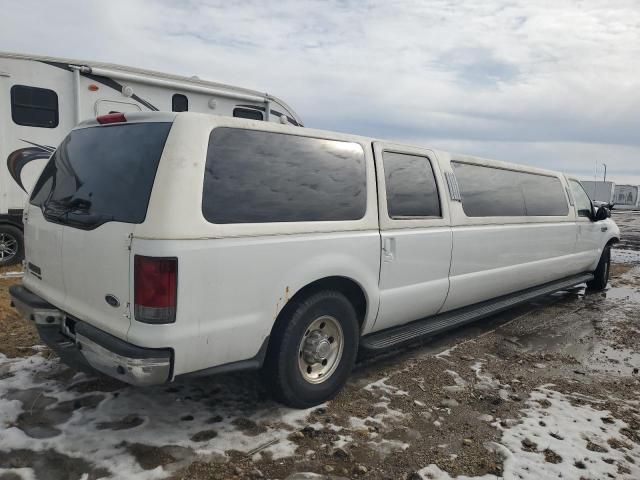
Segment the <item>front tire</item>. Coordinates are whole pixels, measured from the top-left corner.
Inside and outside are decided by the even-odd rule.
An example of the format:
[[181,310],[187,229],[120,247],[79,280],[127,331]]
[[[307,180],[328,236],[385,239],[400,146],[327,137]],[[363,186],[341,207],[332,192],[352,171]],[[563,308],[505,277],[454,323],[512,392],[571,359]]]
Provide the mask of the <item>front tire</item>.
[[594,273],[594,280],[587,282],[588,289],[595,291],[601,291],[605,289],[608,283],[610,271],[611,253],[611,248],[608,244],[604,249],[597,267]]
[[279,320],[272,334],[264,369],[266,383],[275,398],[282,403],[295,408],[308,408],[324,402],[334,397],[344,386],[355,362],[359,337],[359,327],[355,310],[350,301],[342,293],[335,291],[328,290],[317,292],[291,305]]
[[9,266],[20,262],[24,257],[24,241],[22,231],[18,228],[12,225],[8,225],[0,225],[0,267]]

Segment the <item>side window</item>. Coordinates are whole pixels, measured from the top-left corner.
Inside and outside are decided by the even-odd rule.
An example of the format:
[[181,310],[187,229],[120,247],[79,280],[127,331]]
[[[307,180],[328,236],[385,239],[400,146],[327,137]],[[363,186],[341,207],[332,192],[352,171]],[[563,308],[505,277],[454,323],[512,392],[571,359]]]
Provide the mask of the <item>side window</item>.
[[233,116],[238,118],[242,118],[256,120],[263,120],[263,114],[261,111],[252,109],[236,107],[233,111]]
[[172,97],[172,112],[183,112],[188,111],[188,99],[185,95],[181,94],[174,94]]
[[441,217],[441,211],[436,182],[431,163],[427,157],[390,152],[383,152],[383,161],[385,176],[388,216],[395,219],[419,217]]
[[566,216],[570,211],[562,184],[557,177],[533,173],[515,171],[491,167],[452,162],[461,192],[463,207],[466,215],[470,217],[509,216]]
[[517,172],[502,169],[492,168],[456,162],[452,162],[461,193],[464,213],[470,217],[517,216],[526,216],[524,198],[517,177]]
[[592,203],[584,189],[580,183],[571,179],[569,183],[576,208],[578,216],[583,217],[591,217],[592,213]]
[[521,173],[522,178],[521,185],[525,201],[526,212],[528,216],[565,216],[569,214],[569,209],[568,202],[564,189],[560,180],[556,177],[525,173]]
[[203,189],[202,212],[207,221],[219,224],[285,222],[356,220],[364,216],[366,209],[366,173],[364,152],[360,144],[355,143],[252,130],[218,127],[210,134]]
[[26,126],[46,128],[54,128],[58,126],[59,122],[58,97],[55,91],[48,89],[19,85],[14,85],[11,89],[11,106],[12,118],[15,124]]

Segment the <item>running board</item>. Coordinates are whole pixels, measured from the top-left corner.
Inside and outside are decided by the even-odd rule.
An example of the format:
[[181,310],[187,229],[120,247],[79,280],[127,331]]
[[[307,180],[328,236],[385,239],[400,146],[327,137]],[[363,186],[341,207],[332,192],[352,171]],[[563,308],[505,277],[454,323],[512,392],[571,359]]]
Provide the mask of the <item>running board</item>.
[[381,351],[397,347],[417,340],[424,337],[499,313],[521,303],[592,280],[594,275],[585,273],[545,284],[470,306],[447,312],[399,326],[372,333],[361,338],[360,349],[371,352]]

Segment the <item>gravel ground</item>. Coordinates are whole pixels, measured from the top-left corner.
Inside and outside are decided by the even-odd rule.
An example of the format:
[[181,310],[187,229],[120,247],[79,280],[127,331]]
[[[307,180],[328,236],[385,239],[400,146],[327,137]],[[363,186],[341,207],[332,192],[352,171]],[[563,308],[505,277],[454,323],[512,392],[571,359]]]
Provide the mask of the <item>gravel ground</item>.
[[8,305],[7,287],[16,280],[0,280],[0,480],[38,478],[44,480],[110,478],[234,479],[255,478],[294,479],[349,478],[366,479],[533,478],[594,479],[609,478],[640,479],[640,253],[640,216],[627,213],[614,216],[627,238],[615,255],[610,287],[606,292],[590,294],[581,287],[551,295],[405,350],[361,360],[344,391],[333,402],[303,412],[283,408],[268,399],[255,373],[185,381],[159,387],[133,388],[104,377],[91,377],[71,371],[41,346],[29,323],[21,321]]

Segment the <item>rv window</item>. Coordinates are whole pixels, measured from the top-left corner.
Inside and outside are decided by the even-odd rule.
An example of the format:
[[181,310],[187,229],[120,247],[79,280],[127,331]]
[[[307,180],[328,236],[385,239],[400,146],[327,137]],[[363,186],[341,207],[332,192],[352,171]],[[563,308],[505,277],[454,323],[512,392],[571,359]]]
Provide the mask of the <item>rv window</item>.
[[569,213],[567,200],[561,183],[558,178],[549,176],[457,162],[452,162],[461,192],[464,212],[469,217],[516,216],[565,216]]
[[188,111],[188,99],[185,95],[179,94],[174,94],[172,98],[172,112],[183,112]]
[[440,217],[441,213],[437,187],[432,167],[428,158],[419,156],[388,152],[383,152],[383,159],[386,187],[388,215],[392,218],[421,217]]
[[58,103],[58,96],[53,90],[41,88],[19,85],[14,85],[11,89],[11,103],[12,119],[16,124],[26,126],[48,128],[53,128],[57,127],[59,122]]
[[354,143],[251,130],[227,128],[215,128],[210,136],[205,172],[202,207],[204,217],[210,222],[219,224],[353,220],[363,218],[366,208],[366,181],[364,152],[360,144]]
[[257,110],[236,107],[233,111],[233,115],[234,117],[250,119],[255,120],[263,120],[263,114],[261,111]]

